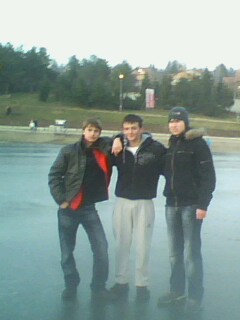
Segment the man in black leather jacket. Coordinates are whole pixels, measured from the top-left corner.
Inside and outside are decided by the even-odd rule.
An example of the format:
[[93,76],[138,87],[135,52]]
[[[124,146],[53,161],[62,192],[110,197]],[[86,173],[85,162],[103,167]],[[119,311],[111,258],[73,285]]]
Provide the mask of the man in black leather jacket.
[[[211,152],[206,142],[202,137],[204,131],[189,129],[189,118],[186,109],[182,107],[174,107],[169,114],[169,129],[171,133],[169,141],[169,147],[166,155],[165,174],[166,182],[164,190],[164,194],[166,197],[166,217],[169,245],[169,252],[171,269],[170,286],[170,293],[159,298],[159,306],[180,302],[185,302],[187,294],[187,299],[185,308],[186,313],[196,313],[200,311],[203,294],[203,269],[201,251],[201,237],[200,235],[202,223],[207,214],[207,208],[212,198],[212,194],[215,188],[215,172]],[[187,291],[185,294],[185,282],[187,279]]]
[[58,213],[58,224],[61,254],[61,264],[64,275],[65,284],[65,288],[62,294],[62,299],[67,300],[76,298],[77,292],[77,288],[80,282],[80,277],[76,265],[73,253],[76,242],[76,237],[79,224],[82,225],[88,236],[93,254],[93,272],[91,286],[92,292],[94,296],[102,298],[107,297],[107,291],[105,286],[108,276],[108,246],[103,227],[95,207],[96,202],[103,201],[108,199],[108,186],[111,174],[110,156],[111,148],[111,138],[104,138],[100,137],[102,127],[98,119],[89,119],[83,123],[83,134],[82,139],[74,144],[68,145],[61,149],[49,172],[49,183],[50,191],[54,199],[59,206]]

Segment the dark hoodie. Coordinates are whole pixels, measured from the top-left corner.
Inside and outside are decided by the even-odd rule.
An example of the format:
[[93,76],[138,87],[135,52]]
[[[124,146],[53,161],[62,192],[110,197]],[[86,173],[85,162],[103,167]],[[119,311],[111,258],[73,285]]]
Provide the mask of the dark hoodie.
[[169,148],[166,155],[165,176],[166,182],[163,194],[166,196],[166,204],[169,206],[179,206],[196,205],[200,209],[206,210],[211,200],[215,185],[216,180],[214,167],[211,153],[206,142],[202,137],[205,132],[201,129],[190,129],[185,134],[178,137],[172,135],[169,140]]
[[134,155],[124,147],[124,150],[117,156],[113,158],[113,163],[117,168],[118,172],[118,176],[115,191],[116,196],[132,200],[141,199],[151,199],[156,197],[158,180],[159,180],[159,175],[163,173],[164,165],[164,156],[166,152],[166,148],[159,142],[155,140],[148,134],[144,134],[142,142],[138,149],[136,154]]

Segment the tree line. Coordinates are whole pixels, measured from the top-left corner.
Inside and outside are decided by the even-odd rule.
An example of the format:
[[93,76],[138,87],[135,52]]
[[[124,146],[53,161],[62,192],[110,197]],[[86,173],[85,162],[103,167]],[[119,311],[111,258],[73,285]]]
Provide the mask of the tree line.
[[0,44],[0,94],[27,93],[38,93],[41,101],[47,102],[49,98],[66,103],[86,108],[118,109],[119,105],[120,85],[119,74],[125,75],[122,81],[123,103],[125,109],[143,109],[145,105],[145,88],[151,88],[155,90],[156,108],[169,109],[173,106],[185,106],[190,111],[210,116],[218,116],[225,112],[226,108],[233,104],[233,92],[223,83],[223,77],[234,76],[235,70],[226,68],[222,63],[212,73],[208,69],[202,70],[201,76],[190,79],[180,79],[177,83],[173,83],[173,76],[180,72],[186,70],[185,66],[176,61],[169,62],[164,70],[157,70],[154,66],[150,66],[158,76],[154,81],[147,73],[139,85],[133,73],[133,68],[125,61],[113,67],[109,66],[107,61],[93,55],[88,59],[79,60],[74,56],[70,57],[67,65],[58,65],[54,60],[50,59],[46,49],[34,47],[30,50],[25,52],[21,47],[16,49],[9,43],[5,45]]

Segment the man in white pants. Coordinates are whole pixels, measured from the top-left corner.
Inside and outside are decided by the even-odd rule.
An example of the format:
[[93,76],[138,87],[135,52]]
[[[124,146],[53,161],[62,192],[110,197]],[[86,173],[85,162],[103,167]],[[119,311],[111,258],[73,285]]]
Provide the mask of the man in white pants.
[[127,296],[129,289],[129,265],[130,251],[133,233],[135,234],[136,250],[136,266],[135,281],[137,292],[137,301],[144,301],[149,299],[150,293],[148,287],[149,283],[148,266],[151,242],[155,213],[152,199],[156,197],[159,177],[163,170],[166,148],[159,142],[153,140],[150,134],[143,134],[143,119],[137,115],[131,114],[125,117],[122,122],[123,134],[123,142],[124,148],[118,155],[113,158],[113,165],[117,166],[118,175],[115,192],[117,198],[113,215],[113,227],[116,244],[115,277],[116,283],[110,290],[114,300],[121,297]]

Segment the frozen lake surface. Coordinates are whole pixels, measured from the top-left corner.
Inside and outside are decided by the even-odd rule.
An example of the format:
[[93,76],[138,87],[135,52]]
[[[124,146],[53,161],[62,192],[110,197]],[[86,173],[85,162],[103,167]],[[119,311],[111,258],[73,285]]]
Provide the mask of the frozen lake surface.
[[[136,305],[135,300],[135,290],[133,280],[130,284],[130,292],[128,302],[111,305],[95,305],[91,303],[89,284],[91,280],[92,256],[86,235],[80,226],[79,230],[75,255],[78,267],[82,278],[78,293],[78,300],[74,303],[62,303],[60,297],[63,287],[63,278],[60,266],[60,254],[57,229],[57,206],[53,201],[49,193],[47,182],[48,171],[60,148],[58,145],[2,144],[0,148],[0,177],[1,181],[0,226],[0,248],[1,252],[0,275],[0,319],[5,320],[119,320],[180,320],[185,318],[175,310],[160,309],[156,306],[159,295],[168,291],[169,273],[169,267],[165,220],[164,215],[164,199],[162,195],[163,179],[159,182],[158,196],[155,200],[156,216],[152,245],[150,266],[151,274],[151,298],[148,304]],[[205,285],[204,308],[201,314],[197,319],[206,320],[239,320],[240,306],[240,154],[216,154],[214,158],[217,176],[217,187],[202,229],[203,254],[205,277]],[[99,213],[103,223],[109,244],[110,271],[107,287],[114,285],[114,241],[112,231],[111,216],[114,203],[114,188],[116,176],[114,171],[110,188],[110,200],[102,203],[98,204]],[[132,256],[132,275],[134,280],[134,250]]]

